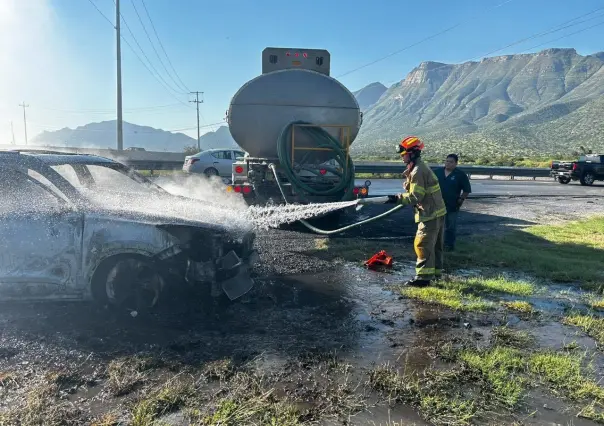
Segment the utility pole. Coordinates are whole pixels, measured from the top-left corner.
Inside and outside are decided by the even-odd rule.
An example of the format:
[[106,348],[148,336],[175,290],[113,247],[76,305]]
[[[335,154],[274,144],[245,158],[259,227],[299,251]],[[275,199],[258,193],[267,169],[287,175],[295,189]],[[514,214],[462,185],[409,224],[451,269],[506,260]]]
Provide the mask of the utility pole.
[[[197,144],[198,150],[202,151],[201,150],[200,143],[200,132],[199,111],[199,104],[204,102],[203,101],[203,92],[199,92],[195,92],[189,92],[196,95],[196,99],[188,102],[196,103],[197,111]],[[199,94],[201,93],[202,95],[202,99],[200,102],[199,98]]]
[[120,0],[115,0],[116,10],[116,34],[117,66],[117,151],[123,151],[123,126],[122,103],[122,87],[121,64],[121,38],[120,27],[121,29],[120,20],[121,17],[120,12]]
[[24,124],[25,140],[25,145],[29,144],[28,143],[27,134],[27,125],[25,108],[30,106],[28,105],[26,105],[24,101],[22,104],[19,104],[23,109]]
[[12,144],[14,145],[16,144],[15,139],[13,124],[12,120],[11,122],[11,126],[12,138]]

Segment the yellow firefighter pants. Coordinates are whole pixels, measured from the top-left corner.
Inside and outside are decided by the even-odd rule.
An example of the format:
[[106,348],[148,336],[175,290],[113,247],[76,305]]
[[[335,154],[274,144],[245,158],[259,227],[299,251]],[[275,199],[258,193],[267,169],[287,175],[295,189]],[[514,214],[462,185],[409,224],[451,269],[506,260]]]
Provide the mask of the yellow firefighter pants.
[[440,217],[426,222],[419,222],[414,243],[414,247],[417,258],[416,265],[416,278],[429,280],[441,276],[443,267],[444,224],[445,222],[444,217]]

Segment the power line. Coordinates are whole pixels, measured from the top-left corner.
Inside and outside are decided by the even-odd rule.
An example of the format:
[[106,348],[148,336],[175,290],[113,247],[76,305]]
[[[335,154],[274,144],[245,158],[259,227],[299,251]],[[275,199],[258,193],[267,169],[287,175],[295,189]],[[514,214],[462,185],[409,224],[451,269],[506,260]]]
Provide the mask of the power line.
[[97,11],[106,21],[110,23],[113,28],[115,29],[115,26],[113,22],[104,14],[92,0],[88,0]]
[[[173,81],[177,88],[181,90],[178,83],[172,76],[166,67],[159,54],[151,38],[141,17],[135,4],[134,0],[131,0],[131,3],[134,9],[140,23],[157,57],[159,61],[169,78]],[[186,92],[180,92],[183,93],[188,93]]]
[[[121,38],[132,51],[136,57],[158,83],[163,86],[174,99],[188,108],[192,108],[181,100],[176,97],[155,75],[149,68],[146,64],[140,57],[136,51],[124,36],[120,35]],[[116,28],[112,22],[106,15],[102,13],[98,7],[96,6],[92,0],[88,0],[95,8],[103,18],[109,22],[114,29]]]
[[525,50],[524,52],[532,50],[547,44],[552,43],[557,41],[568,37],[588,30],[599,26],[604,25],[604,21],[574,32],[569,34],[567,34],[553,40],[537,45]]
[[147,61],[149,65],[165,85],[172,91],[176,94],[185,94],[174,89],[161,75],[152,63],[152,62],[147,55],[134,34],[123,15],[120,13],[121,20],[125,25],[128,31],[144,57]]
[[[604,7],[601,7],[581,15],[549,28],[543,32],[535,33],[533,35],[520,39],[500,48],[494,50],[482,55],[473,57],[460,62],[461,64],[477,60],[491,55],[500,51],[529,40],[547,35],[574,26],[579,25],[595,18],[592,18],[572,24],[570,23],[604,9]],[[444,64],[444,65],[430,69],[431,72],[441,69],[447,68],[452,66],[452,64]],[[583,29],[579,32],[586,30],[593,27]],[[597,18],[602,17],[602,15],[595,17]],[[559,39],[567,37],[565,35]],[[596,26],[601,24],[597,24]]]
[[[361,66],[344,73],[336,77],[338,79],[345,76],[370,66],[389,58],[411,48],[437,37],[450,31],[476,18],[482,14],[482,13],[463,21],[427,37],[419,41],[398,50],[373,61]],[[507,0],[503,2],[491,7],[485,9],[483,13],[496,9],[505,5],[513,1],[514,0]]]
[[142,3],[145,10],[145,12],[151,24],[153,30],[155,34],[161,48],[171,68],[184,89],[188,92],[190,92],[190,91],[184,83],[176,71],[160,39],[150,15],[146,6],[145,0],[141,0]]

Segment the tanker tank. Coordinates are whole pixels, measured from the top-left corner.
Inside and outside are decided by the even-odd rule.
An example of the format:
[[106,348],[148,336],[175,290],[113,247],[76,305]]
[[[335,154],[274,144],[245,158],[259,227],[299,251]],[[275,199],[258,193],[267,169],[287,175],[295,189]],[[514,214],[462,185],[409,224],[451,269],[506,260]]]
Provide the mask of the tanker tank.
[[[278,158],[278,141],[284,128],[292,122],[299,121],[310,123],[314,125],[333,125],[342,127],[324,128],[344,144],[348,141],[351,145],[357,136],[361,125],[361,115],[358,103],[353,94],[337,80],[327,75],[307,69],[284,69],[263,74],[247,82],[233,97],[229,107],[228,118],[229,129],[233,138],[252,158]],[[312,147],[318,143],[303,132],[295,132],[295,147]],[[307,151],[306,160],[311,161],[325,158],[326,154],[320,151]],[[343,127],[350,137],[343,136],[339,133]]]

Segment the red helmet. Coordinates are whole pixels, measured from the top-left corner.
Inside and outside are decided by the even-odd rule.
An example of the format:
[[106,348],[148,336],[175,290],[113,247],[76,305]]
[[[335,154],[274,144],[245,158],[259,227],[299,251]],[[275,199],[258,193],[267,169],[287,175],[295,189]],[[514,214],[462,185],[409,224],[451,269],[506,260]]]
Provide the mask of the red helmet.
[[418,137],[410,136],[405,138],[401,141],[397,147],[397,152],[402,156],[403,156],[413,151],[420,151],[424,149],[424,145]]

